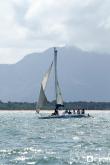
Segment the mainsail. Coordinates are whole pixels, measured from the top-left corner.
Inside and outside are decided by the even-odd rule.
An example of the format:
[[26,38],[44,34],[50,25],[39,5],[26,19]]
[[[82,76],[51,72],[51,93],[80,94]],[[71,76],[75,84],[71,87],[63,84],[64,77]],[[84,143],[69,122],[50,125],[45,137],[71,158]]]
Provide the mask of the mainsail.
[[63,105],[63,98],[61,92],[61,91],[58,80],[57,81],[56,94],[56,104],[61,105]]
[[53,61],[52,63],[48,70],[44,76],[42,82],[41,83],[41,87],[38,101],[37,105],[37,109],[38,107],[39,109],[43,107],[43,104],[44,106],[47,102],[48,104],[47,96],[46,98],[45,91],[47,84],[50,74],[50,73],[52,69]]

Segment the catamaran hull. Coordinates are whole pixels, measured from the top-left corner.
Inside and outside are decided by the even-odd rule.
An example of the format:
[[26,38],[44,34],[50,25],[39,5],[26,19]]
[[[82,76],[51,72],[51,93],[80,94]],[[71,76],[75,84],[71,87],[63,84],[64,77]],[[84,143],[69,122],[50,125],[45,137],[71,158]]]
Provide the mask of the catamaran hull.
[[80,115],[63,115],[55,116],[51,116],[39,117],[39,119],[62,119],[75,118],[87,118],[91,117],[91,116],[79,114]]

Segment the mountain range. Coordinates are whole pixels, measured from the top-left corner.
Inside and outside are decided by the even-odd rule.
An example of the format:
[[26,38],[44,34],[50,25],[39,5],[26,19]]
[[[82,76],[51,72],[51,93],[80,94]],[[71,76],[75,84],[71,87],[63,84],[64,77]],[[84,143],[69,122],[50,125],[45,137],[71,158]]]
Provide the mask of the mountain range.
[[[75,47],[63,47],[58,49],[58,76],[63,96],[65,101],[110,101],[110,54],[101,54],[93,52],[88,52]],[[44,74],[47,70],[53,59],[53,48],[52,48],[40,53],[34,53],[27,55],[20,61],[14,64],[0,64],[0,100],[5,102],[9,101],[24,102],[32,102],[37,101],[40,87],[40,83],[42,79]],[[49,99],[54,99],[54,82],[52,81],[52,77],[50,77],[50,81],[46,91],[48,93]]]

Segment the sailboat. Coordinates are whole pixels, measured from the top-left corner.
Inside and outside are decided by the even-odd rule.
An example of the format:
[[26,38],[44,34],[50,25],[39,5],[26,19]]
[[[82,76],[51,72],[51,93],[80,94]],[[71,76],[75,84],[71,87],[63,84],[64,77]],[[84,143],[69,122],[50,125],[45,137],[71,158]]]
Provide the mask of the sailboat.
[[57,54],[58,52],[56,48],[54,48],[54,59],[51,64],[49,68],[45,74],[41,82],[40,92],[37,104],[36,112],[38,112],[39,113],[43,106],[49,103],[49,102],[46,96],[45,92],[47,85],[51,72],[53,66],[54,64],[54,75],[55,91],[55,104],[54,113],[51,114],[53,115],[47,116],[42,116],[38,118],[41,119],[46,119],[61,118],[74,118],[89,117],[88,115],[82,114],[64,114],[64,113],[59,115],[59,111],[60,107],[64,107],[64,104],[62,94],[59,83],[58,79],[57,70]]

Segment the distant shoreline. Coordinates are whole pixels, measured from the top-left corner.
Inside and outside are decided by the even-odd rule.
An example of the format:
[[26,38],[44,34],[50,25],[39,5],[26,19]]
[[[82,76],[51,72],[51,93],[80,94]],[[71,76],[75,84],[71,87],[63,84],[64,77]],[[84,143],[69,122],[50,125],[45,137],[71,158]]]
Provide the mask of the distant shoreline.
[[[81,101],[77,102],[64,102],[64,109],[80,109],[95,110],[100,111],[98,110],[106,111],[110,110],[110,102],[95,102],[89,101],[91,102],[84,101]],[[36,102],[31,103],[25,102],[10,102],[10,101],[6,103],[5,103],[1,101],[0,102],[0,110],[2,110],[6,111],[7,110],[14,111],[18,110],[16,111],[31,111],[29,110],[33,111],[36,110],[36,106],[37,106]],[[49,102],[48,104],[42,107],[43,109],[50,110],[55,108],[55,102]]]
[[[20,111],[18,112],[22,111],[21,112],[25,111],[29,112],[33,111],[31,112],[35,112],[37,111],[33,109],[31,110],[32,109],[28,110],[23,109],[21,110],[17,109],[19,110],[15,109],[16,110],[11,109],[13,110],[0,110],[0,111],[4,112],[2,111],[11,111],[9,112]],[[94,109],[88,110],[89,109],[86,110],[85,108],[85,111],[96,111],[94,112],[99,111],[109,111],[110,113],[110,110],[105,109],[105,110]],[[55,110],[41,110],[40,112],[42,113],[43,112],[47,113],[48,112],[53,112]],[[65,111],[63,110],[58,110],[61,111]],[[71,109],[70,109],[71,111],[73,110]]]

